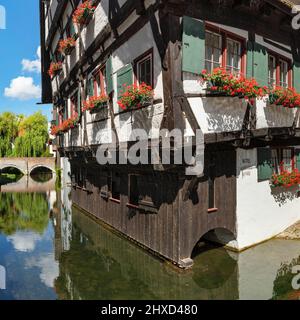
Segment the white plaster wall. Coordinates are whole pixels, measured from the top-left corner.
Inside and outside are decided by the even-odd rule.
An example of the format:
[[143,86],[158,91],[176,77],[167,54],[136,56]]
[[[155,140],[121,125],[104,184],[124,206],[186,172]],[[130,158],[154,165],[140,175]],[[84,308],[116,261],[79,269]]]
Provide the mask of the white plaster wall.
[[200,127],[204,134],[208,133],[223,132],[238,131],[242,129],[245,114],[247,107],[247,103],[244,99],[225,97],[208,97],[204,98],[198,97],[188,98],[190,104],[193,112],[197,120]]
[[87,129],[88,145],[94,145],[101,144],[112,143],[112,133],[111,120],[109,119],[110,120],[99,121],[101,122],[88,123],[87,125]]
[[[156,44],[154,40],[153,35],[151,28],[150,23],[148,23],[138,32],[133,36],[125,43],[116,50],[113,54],[113,67],[114,87],[115,93],[117,92],[117,72],[123,67],[128,64],[133,63],[133,61],[147,51],[153,48],[153,59],[154,63],[153,67],[154,71],[154,83],[155,99],[163,99],[163,87],[162,74],[161,61],[159,53]],[[114,110],[116,114],[121,111],[117,103],[117,93],[115,94],[114,101]]]
[[159,132],[162,120],[163,119],[164,107],[162,104],[157,104],[159,105],[150,106],[143,109],[133,111],[119,114],[115,116],[115,125],[118,136],[120,142],[130,141],[135,139],[132,133],[134,129],[144,129],[147,134],[149,139],[154,139],[159,138]]
[[[237,209],[236,213],[237,217],[237,246],[239,250],[259,243],[269,239],[277,235],[296,222],[300,219],[300,199],[296,198],[291,201],[287,199],[286,203],[282,203],[276,202],[274,197],[271,193],[271,189],[268,181],[258,182],[257,157],[257,149],[246,150],[242,149],[237,149]],[[289,196],[295,196],[298,189],[293,188]]]
[[61,160],[62,177],[62,183],[63,189],[66,186],[71,184],[71,169],[69,159],[65,157],[62,157]]

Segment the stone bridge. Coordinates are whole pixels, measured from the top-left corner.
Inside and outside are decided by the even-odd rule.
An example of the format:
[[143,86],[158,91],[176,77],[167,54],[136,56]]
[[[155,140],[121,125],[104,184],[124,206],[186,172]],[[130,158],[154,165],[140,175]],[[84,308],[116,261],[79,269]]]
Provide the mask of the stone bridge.
[[46,168],[50,170],[54,173],[55,173],[55,158],[52,158],[49,157],[45,158],[0,158],[0,171],[7,168],[15,168],[17,169],[25,175],[30,175],[34,169],[41,168]]

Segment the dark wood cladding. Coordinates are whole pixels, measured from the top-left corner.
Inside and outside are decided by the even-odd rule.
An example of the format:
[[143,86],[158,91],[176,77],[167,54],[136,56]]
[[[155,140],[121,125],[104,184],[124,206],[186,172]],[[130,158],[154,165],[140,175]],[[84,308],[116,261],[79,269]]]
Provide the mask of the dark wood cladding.
[[[217,212],[209,213],[208,200],[208,172],[203,178],[199,179],[186,199],[187,187],[193,179],[185,176],[184,171],[168,172],[157,172],[148,167],[140,171],[135,167],[102,167],[96,164],[86,163],[82,160],[76,159],[71,160],[72,174],[76,176],[79,170],[86,172],[84,186],[80,188],[73,178],[72,199],[75,204],[137,243],[180,266],[184,266],[182,260],[191,258],[192,252],[197,243],[207,232],[217,228],[224,228],[235,234],[236,210],[236,176],[235,161],[236,155],[234,150],[219,150],[216,154],[216,172],[215,187]],[[129,177],[132,173],[139,176],[139,194],[146,202],[151,199],[158,212],[145,211],[129,206]],[[103,189],[107,172],[117,172],[120,177],[120,203],[103,196]]]

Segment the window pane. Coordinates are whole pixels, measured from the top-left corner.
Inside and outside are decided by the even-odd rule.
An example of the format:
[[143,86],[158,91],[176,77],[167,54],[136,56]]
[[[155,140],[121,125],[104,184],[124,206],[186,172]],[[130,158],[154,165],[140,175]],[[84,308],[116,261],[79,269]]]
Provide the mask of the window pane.
[[239,73],[241,68],[241,46],[240,42],[231,39],[227,39],[227,56],[226,67],[227,71],[234,73]]
[[283,149],[282,152],[283,155],[282,160],[284,168],[284,170],[286,170],[290,172],[292,171],[292,150],[290,149]]
[[285,88],[288,87],[288,63],[284,61],[280,60],[280,64],[279,62],[280,68],[280,86],[285,87]]
[[221,41],[221,36],[217,34],[210,32],[206,31],[205,50],[205,65],[206,69],[210,72],[215,68],[220,67],[221,63],[221,48],[222,50]]
[[269,87],[271,88],[275,87],[276,83],[276,60],[274,56],[269,55],[268,67],[269,71]]
[[139,83],[145,83],[148,85],[152,86],[152,60],[150,56],[144,60],[138,63],[138,79]]

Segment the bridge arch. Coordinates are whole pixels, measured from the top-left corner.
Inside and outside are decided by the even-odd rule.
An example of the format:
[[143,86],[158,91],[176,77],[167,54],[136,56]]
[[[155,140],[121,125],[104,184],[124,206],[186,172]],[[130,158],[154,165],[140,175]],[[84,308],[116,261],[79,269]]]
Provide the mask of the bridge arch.
[[199,250],[199,244],[205,242],[209,242],[214,243],[221,246],[228,246],[233,248],[237,247],[236,232],[233,228],[231,231],[230,227],[225,226],[220,227],[216,226],[215,228],[204,230],[199,230],[198,234],[194,233],[194,235],[188,234],[184,235],[184,236],[181,240],[184,244],[180,252],[180,258],[179,265],[183,268],[188,268],[192,267],[194,263],[194,259],[200,254],[202,249]]
[[191,258],[193,259],[197,253],[197,247],[199,243],[206,241],[224,246],[229,245],[234,248],[236,244],[236,237],[235,232],[232,231],[226,228],[221,227],[217,227],[205,233],[195,242],[194,243],[193,249],[191,253]]
[[39,169],[43,169],[43,168],[52,173],[53,174],[55,174],[55,170],[49,166],[44,164],[38,164],[36,165],[35,165],[29,169],[29,175],[30,175],[35,171]]
[[14,169],[18,170],[21,174],[26,175],[26,173],[22,167],[21,169],[18,165],[12,164],[5,164],[1,166],[0,167],[0,173],[6,170],[7,169],[13,168]]

